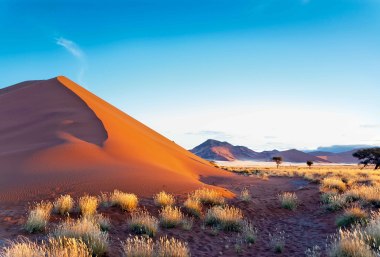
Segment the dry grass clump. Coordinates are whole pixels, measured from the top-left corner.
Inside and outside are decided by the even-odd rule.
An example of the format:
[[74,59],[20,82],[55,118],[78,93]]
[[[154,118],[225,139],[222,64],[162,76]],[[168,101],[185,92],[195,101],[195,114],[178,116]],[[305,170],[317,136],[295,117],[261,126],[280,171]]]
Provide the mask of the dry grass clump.
[[190,251],[187,243],[182,242],[174,238],[162,237],[154,243],[152,239],[144,237],[137,237],[132,238],[128,238],[125,242],[122,243],[122,253],[124,257],[190,257]]
[[353,188],[352,188],[345,193],[348,197],[350,197],[354,200],[360,200],[371,203],[377,206],[380,206],[380,187],[378,186],[357,186]]
[[244,241],[250,244],[252,244],[256,242],[258,236],[258,232],[256,228],[248,221],[244,221],[242,228],[242,234]]
[[3,248],[0,252],[0,257],[66,257],[91,257],[92,255],[90,251],[84,243],[80,240],[72,238],[61,238],[57,239],[53,238],[49,238],[48,242],[43,242],[39,244],[32,242],[28,239],[25,238],[18,241],[13,242],[7,247]]
[[50,202],[46,202],[42,201],[42,202],[36,204],[34,208],[32,208],[29,212],[28,218],[25,225],[25,229],[30,233],[32,233],[40,231],[44,231],[50,218],[51,213],[53,206]]
[[225,200],[221,193],[215,190],[206,188],[201,188],[203,189],[199,189],[194,192],[191,197],[197,199],[203,204],[216,205],[220,205],[224,204]]
[[167,206],[171,206],[175,204],[175,200],[174,196],[163,191],[160,192],[154,196],[154,204],[155,202],[156,206],[163,207]]
[[305,252],[306,257],[320,257],[322,256],[322,252],[321,248],[317,245],[313,246],[312,248],[308,248]]
[[154,256],[161,257],[190,257],[190,251],[188,246],[186,242],[182,242],[174,238],[161,237],[156,243],[155,245],[155,249],[156,255]]
[[247,202],[251,201],[251,195],[248,189],[246,188],[245,188],[241,191],[240,195],[240,199],[245,202]]
[[127,193],[122,192],[116,189],[110,197],[111,204],[114,206],[119,206],[122,210],[129,211],[129,212],[133,211],[137,208],[138,204],[138,199],[136,195],[135,194]]
[[322,187],[323,189],[332,190],[336,190],[340,192],[344,192],[346,189],[347,188],[346,185],[341,179],[333,177],[326,177],[321,181]]
[[111,195],[112,194],[108,193],[100,192],[102,193],[98,196],[99,206],[102,207],[110,207],[112,204],[111,199]]
[[296,208],[298,204],[298,198],[295,193],[285,192],[279,195],[278,196],[279,200],[281,204],[281,207],[287,209],[292,210],[296,209]]
[[122,243],[122,253],[124,257],[153,257],[154,251],[154,244],[152,238],[134,236],[136,237],[131,238],[127,238],[127,240],[126,241]]
[[375,257],[376,255],[369,245],[363,240],[364,236],[359,229],[356,229],[352,231],[344,230],[340,230],[336,236],[332,238],[332,242],[328,248],[328,256],[331,257]]
[[139,234],[143,234],[147,235],[151,237],[155,236],[158,230],[158,220],[147,212],[148,211],[142,210],[144,211],[134,212],[136,213],[131,213],[131,219],[129,222],[129,227],[134,233]]
[[72,220],[68,219],[57,226],[52,233],[53,236],[57,238],[75,238],[83,241],[91,250],[94,255],[101,256],[108,250],[108,233],[101,230],[99,224],[92,218],[83,217],[83,218],[76,220]]
[[160,223],[162,227],[169,228],[177,227],[177,226],[182,224],[184,219],[184,216],[181,211],[178,207],[167,206],[163,208],[162,208],[159,214]]
[[366,236],[365,237],[365,241],[370,245],[380,250],[380,211],[379,213],[373,214],[370,220],[367,225],[363,230]]
[[355,206],[345,210],[343,214],[339,217],[338,217],[336,222],[338,226],[342,227],[346,227],[351,225],[353,224],[364,223],[367,221],[368,217],[367,213],[363,210],[360,208],[356,206]]
[[97,223],[102,231],[109,231],[111,227],[111,222],[109,218],[104,216],[103,214],[95,214],[94,216],[90,217],[87,218],[92,219],[93,219],[94,222]]
[[348,200],[346,196],[347,195],[343,195],[335,193],[323,193],[321,196],[321,202],[325,204],[325,208],[330,211],[336,211],[341,209],[345,206],[347,205]]
[[79,207],[80,211],[83,216],[93,216],[96,212],[98,205],[99,202],[97,197],[86,195],[79,198]]
[[229,206],[219,207],[221,206],[214,206],[208,210],[206,214],[205,221],[206,225],[209,225],[217,227],[222,230],[229,231],[241,231],[243,224],[243,215],[241,210],[237,208]]
[[73,211],[74,205],[74,199],[69,195],[62,195],[54,201],[53,206],[54,206],[53,211],[62,215],[67,214]]
[[198,198],[188,197],[186,201],[184,203],[184,207],[187,212],[192,215],[196,217],[200,217],[202,214],[202,205],[199,199]]
[[272,234],[273,233],[269,233],[269,242],[271,246],[276,253],[282,253],[285,246],[285,232],[283,231],[276,231]]

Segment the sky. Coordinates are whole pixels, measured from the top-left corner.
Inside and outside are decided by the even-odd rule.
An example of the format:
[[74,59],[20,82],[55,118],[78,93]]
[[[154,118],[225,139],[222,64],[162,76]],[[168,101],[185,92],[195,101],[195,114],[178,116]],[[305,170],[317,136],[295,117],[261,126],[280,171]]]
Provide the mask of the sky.
[[247,146],[255,150],[313,149],[321,146],[353,144],[380,145],[380,0],[147,0],[111,0],[105,1],[81,0],[0,0],[0,89],[27,80],[46,79],[61,75],[68,77],[153,129],[188,149],[210,138]]

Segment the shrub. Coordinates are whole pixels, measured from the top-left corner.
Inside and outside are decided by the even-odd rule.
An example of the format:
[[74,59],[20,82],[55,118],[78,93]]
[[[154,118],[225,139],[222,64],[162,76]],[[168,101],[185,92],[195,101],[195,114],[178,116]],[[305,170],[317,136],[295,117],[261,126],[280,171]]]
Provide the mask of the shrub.
[[276,231],[273,234],[269,233],[269,241],[271,246],[276,253],[280,253],[284,251],[283,250],[285,246],[285,232],[283,231]]
[[246,242],[251,244],[255,243],[257,239],[258,233],[257,229],[248,221],[244,221],[242,228],[242,234],[245,241]]
[[327,210],[332,211],[336,211],[342,209],[347,203],[347,197],[344,195],[342,195],[334,193],[325,193],[321,195],[321,199],[322,203],[324,203]]
[[111,196],[110,198],[112,206],[119,206],[122,210],[129,211],[129,212],[134,210],[137,208],[138,204],[138,199],[136,195],[135,194],[120,192],[122,191],[115,190]]
[[160,207],[171,206],[175,204],[175,200],[174,196],[163,191],[161,191],[161,192],[155,195],[154,198],[154,203],[158,206]]
[[245,188],[241,191],[240,195],[240,199],[245,202],[247,202],[251,201],[251,195],[248,189],[246,188]]
[[200,201],[198,198],[194,198],[190,197],[184,202],[184,207],[187,212],[192,215],[196,217],[200,217],[202,213],[202,206]]
[[374,257],[376,256],[374,252],[369,245],[367,245],[363,239],[363,235],[357,228],[353,231],[349,231],[339,230],[338,234],[333,237],[331,242],[328,247],[328,256],[331,257]]
[[144,237],[137,237],[132,238],[128,238],[125,242],[122,243],[122,252],[124,257],[190,257],[190,251],[188,247],[187,243],[182,242],[173,238],[162,237],[154,243],[152,239]]
[[243,215],[241,210],[237,208],[228,206],[221,207],[219,206],[214,206],[208,210],[206,214],[205,221],[206,225],[216,226],[220,229],[227,231],[241,231],[243,224]]
[[187,244],[188,243],[182,242],[174,238],[161,237],[156,243],[155,246],[156,257],[190,257],[190,251]]
[[79,207],[80,211],[83,216],[93,216],[96,212],[98,205],[98,200],[97,198],[93,196],[86,195],[79,198]]
[[91,253],[87,247],[82,241],[72,238],[58,238],[60,239],[50,238],[48,239],[48,243],[44,242],[40,244],[34,243],[27,238],[17,241],[11,243],[9,247],[6,247],[0,250],[0,256],[3,257],[61,257],[92,257]]
[[83,218],[76,220],[72,220],[68,219],[57,226],[52,233],[56,238],[64,238],[62,237],[71,238],[75,238],[81,240],[91,249],[92,253],[98,256],[102,256],[108,249],[108,233],[101,231],[99,224],[95,223],[94,218],[81,217]]
[[322,188],[330,190],[337,190],[340,192],[344,192],[346,189],[346,185],[341,179],[329,177],[328,178],[324,178],[322,181]]
[[129,223],[129,227],[134,233],[139,234],[145,234],[151,237],[155,236],[158,230],[158,220],[154,217],[150,215],[147,211],[139,211],[141,212],[131,213],[131,219]]
[[51,213],[53,206],[50,202],[46,202],[42,201],[42,202],[36,204],[34,208],[32,208],[29,212],[28,218],[25,225],[25,229],[30,233],[32,233],[45,230],[45,229],[50,218]]
[[288,209],[291,210],[297,209],[296,208],[298,204],[298,199],[295,193],[286,192],[284,193],[278,196],[278,197],[280,201],[282,208]]
[[204,204],[215,205],[220,205],[224,204],[225,200],[221,193],[215,190],[206,188],[201,188],[203,189],[199,189],[194,192],[191,197],[197,199],[199,199],[200,202]]
[[74,202],[73,198],[69,195],[61,195],[60,197],[56,199],[56,200],[53,204],[54,208],[54,212],[62,215],[70,213],[73,210],[74,206]]
[[122,252],[124,257],[153,257],[154,249],[153,250],[154,247],[153,240],[149,238],[145,237],[136,237],[138,236],[131,238],[127,238],[127,240],[126,241],[122,243]]
[[339,217],[338,218],[336,222],[338,226],[342,227],[343,226],[349,226],[355,223],[365,223],[368,217],[367,213],[365,211],[358,207],[352,207],[350,208],[345,210],[343,214]]
[[162,208],[159,214],[160,222],[161,226],[168,228],[172,228],[182,224],[182,223],[184,219],[184,215],[183,215],[178,207],[167,206]]

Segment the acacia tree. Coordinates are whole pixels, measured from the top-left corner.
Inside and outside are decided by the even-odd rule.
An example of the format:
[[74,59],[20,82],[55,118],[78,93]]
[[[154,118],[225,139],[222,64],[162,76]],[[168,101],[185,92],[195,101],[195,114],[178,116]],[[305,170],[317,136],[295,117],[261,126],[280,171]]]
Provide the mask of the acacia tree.
[[353,153],[353,158],[354,157],[358,158],[359,162],[359,164],[363,164],[363,168],[369,165],[375,165],[375,170],[379,168],[380,166],[380,149],[379,147],[377,148],[373,148],[361,149]]
[[306,163],[309,168],[312,168],[310,167],[314,164],[313,161],[309,160],[306,162]]
[[275,162],[276,162],[277,168],[279,168],[279,166],[282,162],[283,160],[281,156],[276,156],[271,159]]

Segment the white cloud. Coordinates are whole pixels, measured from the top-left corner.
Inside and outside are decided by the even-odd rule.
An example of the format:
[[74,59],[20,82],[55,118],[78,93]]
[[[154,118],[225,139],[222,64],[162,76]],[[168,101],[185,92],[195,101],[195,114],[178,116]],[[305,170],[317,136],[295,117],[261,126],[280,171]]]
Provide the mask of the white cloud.
[[78,60],[79,64],[79,69],[77,77],[79,83],[83,83],[83,77],[87,66],[86,57],[84,53],[80,47],[74,42],[65,38],[61,37],[56,39],[56,44],[63,47],[64,48],[73,56]]

